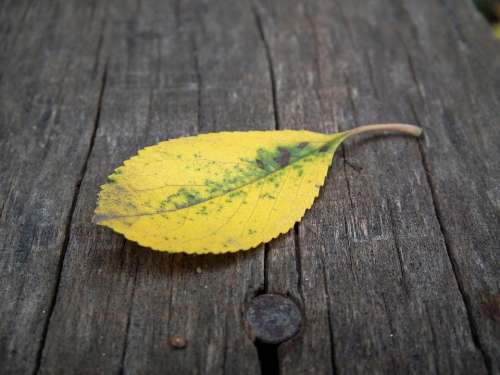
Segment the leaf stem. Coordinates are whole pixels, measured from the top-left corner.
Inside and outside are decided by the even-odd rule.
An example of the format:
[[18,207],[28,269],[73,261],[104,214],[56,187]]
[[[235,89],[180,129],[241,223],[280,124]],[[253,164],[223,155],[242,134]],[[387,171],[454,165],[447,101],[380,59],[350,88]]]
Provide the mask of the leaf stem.
[[345,132],[346,136],[349,137],[360,134],[368,133],[391,132],[401,133],[410,135],[418,137],[422,134],[423,130],[422,128],[413,125],[405,124],[374,124],[372,125],[365,125],[357,127]]

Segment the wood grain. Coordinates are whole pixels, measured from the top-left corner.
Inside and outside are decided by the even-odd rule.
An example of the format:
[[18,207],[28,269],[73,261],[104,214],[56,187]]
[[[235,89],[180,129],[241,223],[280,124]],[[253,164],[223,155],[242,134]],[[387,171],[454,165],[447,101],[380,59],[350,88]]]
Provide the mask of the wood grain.
[[[13,16],[7,23],[2,22],[2,40],[0,90],[1,156],[0,213],[1,280],[0,297],[0,373],[32,373],[37,368],[51,310],[55,297],[64,249],[69,235],[69,224],[91,146],[98,106],[102,69],[96,68],[102,12],[93,9],[79,2],[60,4],[53,2],[47,5],[21,1],[4,3],[1,19]],[[75,31],[84,28],[90,30],[84,34]]]
[[[102,373],[243,374],[268,373],[278,366],[282,374],[329,373],[413,373],[500,374],[499,326],[500,152],[500,52],[485,23],[468,1],[316,1],[254,0],[245,2],[178,0],[166,1],[4,1],[0,6],[0,219],[0,373]],[[253,251],[221,256],[194,256],[161,254],[145,249],[91,223],[98,188],[113,169],[141,148],[164,139],[211,131],[257,129],[304,129],[333,132],[373,122],[415,122],[426,129],[421,141],[402,136],[359,137],[339,149],[319,199],[293,231]],[[285,294],[299,305],[304,318],[300,333],[292,339],[274,347],[255,346],[244,330],[243,316],[250,299],[263,292]],[[186,340],[184,349],[171,346],[171,335]]]
[[[143,147],[165,139],[203,132],[254,127],[266,128],[266,114],[272,114],[267,68],[262,53],[254,53],[259,38],[250,14],[236,5],[213,4],[210,8],[201,9],[188,2],[164,4],[157,2],[150,6],[114,9],[110,15],[111,30],[105,35],[108,61],[106,85],[102,99],[100,120],[93,149],[76,207],[68,248],[66,252],[57,301],[51,318],[40,369],[40,373],[157,373],[167,369],[171,373],[258,373],[259,364],[255,348],[242,328],[241,317],[244,305],[261,287],[263,280],[263,250],[224,256],[191,256],[160,254],[124,241],[120,236],[98,228],[90,223],[98,187],[112,170]],[[174,334],[187,340],[186,349],[179,350],[170,346],[168,338]],[[238,48],[233,43],[245,40],[244,48]]]
[[[314,372],[338,371],[352,373],[482,373],[498,371],[498,327],[481,308],[485,297],[498,294],[498,214],[498,209],[486,195],[495,191],[493,180],[486,191],[465,191],[484,179],[482,172],[494,177],[497,171],[458,167],[458,162],[468,157],[493,166],[499,143],[490,138],[482,140],[489,149],[470,151],[467,140],[455,143],[451,155],[437,156],[436,147],[443,153],[454,134],[467,132],[471,138],[477,136],[472,123],[464,122],[475,110],[464,112],[461,101],[451,102],[447,113],[463,112],[464,123],[444,124],[437,108],[435,114],[415,108],[420,100],[442,103],[442,90],[436,88],[437,76],[418,82],[417,72],[432,73],[416,35],[412,20],[436,20],[444,5],[409,9],[379,2],[377,8],[360,14],[361,5],[354,2],[318,2],[313,5],[262,2],[258,8],[273,65],[283,68],[275,74],[279,117],[282,124],[331,132],[370,122],[419,122],[426,130],[425,140],[419,142],[399,137],[361,140],[345,146],[343,160],[338,161],[323,192],[323,204],[315,206],[298,228],[294,244],[291,235],[286,246],[290,258],[295,257],[296,268],[286,259],[282,243],[273,248],[267,273],[277,273],[284,262],[288,262],[289,272],[300,284],[291,288],[278,281],[272,290],[301,295],[306,316],[312,316],[302,336],[283,348],[280,354],[285,373],[305,373],[314,365]],[[402,19],[413,25],[408,36],[394,33]],[[478,218],[455,225],[456,217],[467,217],[471,203]],[[488,134],[498,131],[493,122],[481,122],[483,131]],[[446,134],[436,134],[442,126],[455,126]],[[429,43],[443,53],[445,45],[437,46],[435,35]],[[442,25],[437,22],[422,29],[436,31]],[[463,72],[458,71],[453,82],[464,82]],[[448,50],[452,55],[459,47],[459,38]],[[454,69],[452,60],[441,70],[449,72]],[[419,112],[435,117],[421,122]],[[331,344],[328,349],[318,345],[329,339]],[[438,195],[436,181],[441,181],[442,192]],[[409,51],[420,57],[417,64]],[[331,14],[339,15],[332,23]],[[483,244],[479,250],[473,242]],[[333,364],[325,359],[332,356]]]

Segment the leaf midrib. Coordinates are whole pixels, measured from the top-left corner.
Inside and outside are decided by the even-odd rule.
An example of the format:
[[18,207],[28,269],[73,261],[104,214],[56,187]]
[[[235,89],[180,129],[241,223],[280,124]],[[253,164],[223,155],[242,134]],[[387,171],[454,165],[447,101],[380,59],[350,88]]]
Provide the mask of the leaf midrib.
[[[216,195],[210,197],[189,205],[180,208],[164,210],[146,213],[141,213],[129,215],[123,215],[108,217],[99,221],[100,222],[117,219],[124,218],[134,217],[149,216],[153,215],[166,213],[171,212],[177,212],[197,205],[202,204],[211,200],[228,194],[243,188],[254,183],[264,179],[270,176],[275,173],[282,171],[309,156],[320,152],[321,147],[318,148],[308,153],[288,164],[285,167],[276,169],[269,173],[259,177],[246,183],[234,188],[228,190],[223,193]],[[342,142],[342,133],[337,133],[337,137],[334,139],[323,143],[323,146],[328,144],[332,144],[337,141]],[[335,153],[336,148],[332,151],[329,150],[325,153]]]

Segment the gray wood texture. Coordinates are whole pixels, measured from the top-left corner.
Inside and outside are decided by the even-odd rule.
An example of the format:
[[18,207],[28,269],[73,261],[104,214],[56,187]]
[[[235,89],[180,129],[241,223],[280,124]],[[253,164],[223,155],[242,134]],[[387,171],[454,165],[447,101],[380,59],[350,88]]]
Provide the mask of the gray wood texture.
[[[500,374],[500,43],[492,38],[487,25],[468,1],[353,0],[145,1],[8,1],[0,3],[0,374],[244,374],[271,373],[278,364],[281,374],[424,374]],[[333,132],[375,122],[408,122],[423,126],[426,136],[419,140],[401,136],[365,137],[349,142],[338,151],[320,196],[300,224],[287,234],[252,251],[220,256],[169,255],[149,251],[91,223],[98,188],[112,170],[141,148],[165,139],[211,131],[262,129],[304,129]],[[300,333],[266,355],[247,335],[242,318],[251,298],[263,293],[281,293],[296,302],[304,315]],[[175,334],[188,340],[185,349],[172,348],[168,339]]]

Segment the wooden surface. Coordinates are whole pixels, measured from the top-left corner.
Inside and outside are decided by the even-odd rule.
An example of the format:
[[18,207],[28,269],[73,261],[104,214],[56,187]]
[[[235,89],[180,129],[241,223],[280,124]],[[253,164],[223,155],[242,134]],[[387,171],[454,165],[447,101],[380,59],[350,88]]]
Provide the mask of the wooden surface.
[[[410,374],[500,374],[500,42],[492,40],[489,29],[469,1],[435,0],[196,1],[192,0],[152,1],[45,1],[5,0],[0,5],[0,374],[155,374],[243,374],[272,373],[278,366],[282,374]],[[375,122],[410,122],[426,128],[422,141],[399,136],[361,138],[345,145],[338,153],[319,199],[298,226],[287,235],[252,251],[222,256],[169,255],[151,252],[91,223],[98,187],[114,168],[141,148],[168,138],[212,131],[258,129],[304,129],[333,132]],[[298,304],[304,317],[299,335],[275,347],[258,349],[244,331],[243,314],[254,296],[269,292],[286,295]],[[187,339],[187,348],[175,349],[168,343],[173,334]]]

